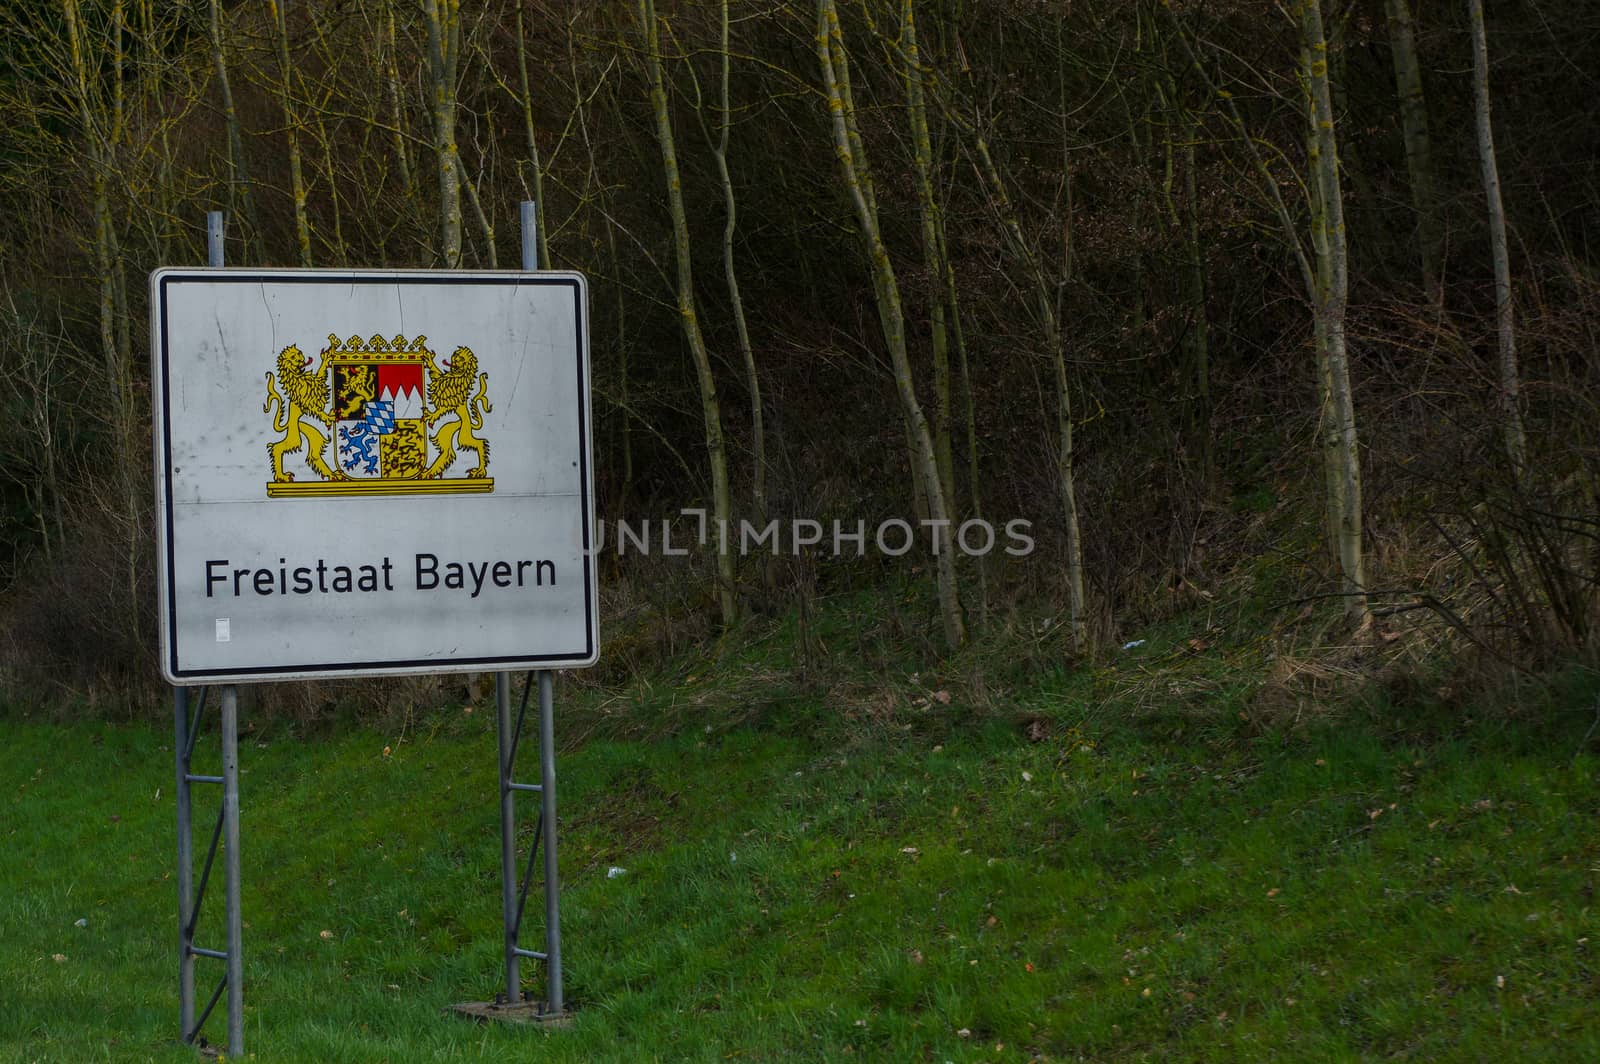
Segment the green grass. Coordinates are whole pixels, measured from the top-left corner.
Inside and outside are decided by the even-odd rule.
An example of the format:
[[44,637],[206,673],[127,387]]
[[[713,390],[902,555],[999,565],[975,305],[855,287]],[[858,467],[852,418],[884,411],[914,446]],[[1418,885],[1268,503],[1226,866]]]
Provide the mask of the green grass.
[[[902,705],[895,723],[872,723],[868,709],[792,691],[763,709],[755,665],[731,661],[605,697],[589,694],[558,729],[592,736],[560,758],[566,978],[577,1021],[562,1032],[480,1026],[440,1014],[449,1002],[493,996],[500,975],[495,740],[486,712],[439,709],[399,736],[350,726],[319,738],[247,732],[241,737],[247,1048],[260,1060],[1120,1060],[1600,1060],[1600,938],[1592,894],[1600,874],[1600,763],[1590,742],[1592,688],[1569,691],[1534,723],[1496,719],[1419,740],[1381,733],[1368,721],[1283,736],[1237,721],[1235,688],[1216,685],[1217,711],[1201,727],[1125,726],[1090,699],[1107,681],[1064,675],[1009,692],[1018,714],[975,713],[961,701]],[[0,1061],[188,1060],[193,1051],[173,1045],[177,1015],[171,733],[145,726],[35,724],[12,714],[0,771]],[[593,721],[619,716],[647,731],[656,712],[677,722],[667,733],[632,740]],[[220,944],[220,875],[203,921],[202,944]],[[1047,737],[1029,742],[1018,716],[1047,719]],[[215,798],[204,790],[195,823],[208,833]],[[210,992],[219,963],[199,960],[201,995]]]

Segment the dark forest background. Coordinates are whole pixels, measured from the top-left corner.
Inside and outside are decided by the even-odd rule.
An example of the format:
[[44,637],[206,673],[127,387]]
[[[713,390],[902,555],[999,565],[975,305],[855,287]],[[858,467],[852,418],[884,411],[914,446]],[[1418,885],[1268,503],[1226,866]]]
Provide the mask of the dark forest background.
[[11,697],[137,706],[156,694],[146,275],[157,266],[205,263],[205,211],[227,211],[229,266],[517,267],[519,201],[539,202],[543,261],[590,277],[599,507],[606,518],[657,519],[699,505],[732,520],[1031,519],[1039,550],[1027,559],[906,556],[606,559],[603,674],[765,616],[809,613],[820,598],[894,585],[892,622],[930,663],[975,641],[1041,662],[1089,661],[1143,626],[1194,608],[1247,601],[1353,663],[1467,661],[1522,671],[1593,650],[1599,564],[1596,395],[1600,291],[1600,6],[1566,0],[1296,0],[589,2],[29,0],[0,14],[0,652]]

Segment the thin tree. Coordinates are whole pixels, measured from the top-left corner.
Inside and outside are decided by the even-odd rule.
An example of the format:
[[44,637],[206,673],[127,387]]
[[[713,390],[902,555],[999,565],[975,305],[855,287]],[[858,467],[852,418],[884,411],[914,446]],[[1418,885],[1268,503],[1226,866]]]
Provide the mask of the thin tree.
[[[1063,512],[1070,635],[1075,651],[1088,649],[1087,605],[1083,563],[1081,526],[1076,486],[1073,413],[1064,334],[1056,308],[1055,281],[1040,249],[1026,237],[1003,178],[983,134],[974,133],[974,147],[992,207],[1001,222],[1001,233],[1012,255],[1021,263],[1031,289],[1034,313],[1042,332],[1053,372],[1056,404],[1056,474]],[[1072,266],[1069,250],[1063,254],[1062,285],[1070,283]],[[1071,209],[1069,197],[1063,226],[1070,235]]]
[[531,197],[534,203],[538,264],[541,269],[552,269],[547,229],[544,218],[545,209],[542,166],[536,133],[535,114],[528,70],[526,42],[522,4],[518,2],[515,25],[520,94],[519,103],[523,118],[528,157],[527,162],[531,177]]
[[[919,480],[934,530],[949,529],[949,511],[939,472],[930,429],[916,392],[907,349],[904,317],[897,279],[883,237],[865,146],[857,126],[842,32],[834,0],[818,0],[816,45],[841,176],[857,217],[858,228],[869,260],[879,318],[890,355],[904,419],[913,444],[914,476]],[[946,642],[952,649],[962,644],[966,637],[953,561],[954,550],[936,540],[935,564],[941,616]]]
[[1310,254],[1278,185],[1232,94],[1218,87],[1203,66],[1181,22],[1177,22],[1178,37],[1193,67],[1216,99],[1222,102],[1277,217],[1283,236],[1293,253],[1312,312],[1319,397],[1319,438],[1323,452],[1328,535],[1339,567],[1347,617],[1359,629],[1370,620],[1363,535],[1363,508],[1359,448],[1345,330],[1348,295],[1348,256],[1336,135],[1328,72],[1327,49],[1319,0],[1301,0],[1293,10],[1301,42],[1302,103],[1309,175],[1306,182],[1310,209]]
[[750,336],[734,258],[734,239],[737,223],[737,202],[727,160],[730,130],[732,125],[730,95],[731,55],[729,44],[729,0],[720,0],[720,71],[717,139],[713,151],[723,192],[726,215],[722,240],[724,273],[749,395],[752,430],[752,502],[755,520],[764,527],[767,518],[766,479],[767,465],[764,420],[760,380]]
[[1474,94],[1477,141],[1482,180],[1486,201],[1494,275],[1499,374],[1498,404],[1506,450],[1515,478],[1520,482],[1526,471],[1526,438],[1520,411],[1520,384],[1506,225],[1493,134],[1490,103],[1489,66],[1482,0],[1467,0],[1474,54]]
[[[696,307],[691,260],[691,248],[675,142],[664,79],[658,22],[653,0],[638,0],[637,14],[644,37],[644,59],[648,74],[657,141],[659,145],[672,226],[676,268],[677,309],[681,328],[689,346],[698,377],[705,439],[712,476],[713,514],[718,529],[727,529],[732,516],[725,445],[715,379]],[[717,550],[718,595],[723,625],[730,628],[738,618],[732,555],[725,549]]]
[[945,274],[939,230],[941,210],[933,187],[932,143],[928,124],[921,55],[915,17],[914,0],[903,0],[901,18],[902,47],[904,51],[906,107],[911,136],[913,174],[918,200],[918,214],[928,286],[927,296],[930,309],[930,332],[935,403],[931,426],[941,482],[948,506],[956,507],[952,435],[952,410]]
[[287,0],[268,0],[268,6],[275,25],[275,41],[279,72],[278,92],[281,107],[284,113],[290,183],[295,223],[297,252],[300,265],[307,268],[312,266],[311,234],[307,205],[306,187],[302,170],[299,117],[292,98],[292,69],[289,48],[289,34],[287,16]]
[[1435,303],[1442,299],[1439,220],[1435,194],[1431,139],[1424,89],[1409,0],[1385,0],[1388,34],[1399,104],[1411,198],[1417,221],[1417,236],[1424,289]]
[[752,504],[754,520],[764,527],[767,521],[766,480],[766,443],[760,378],[751,341],[734,255],[734,238],[737,231],[737,199],[728,162],[728,150],[732,119],[730,92],[731,66],[729,2],[722,0],[719,6],[719,84],[715,133],[706,125],[698,78],[691,63],[689,70],[694,83],[696,112],[716,163],[720,188],[723,195],[725,215],[721,246],[724,276],[750,400],[752,465]]
[[222,103],[228,149],[229,195],[229,212],[243,218],[248,227],[248,240],[258,241],[260,232],[244,150],[241,127],[233,95],[226,50],[220,0],[209,0],[208,30],[214,70]]
[[460,160],[455,134],[457,106],[457,77],[461,44],[460,0],[424,0],[424,13],[427,26],[428,61],[439,198],[440,260],[447,269],[460,267],[462,251],[462,218]]
[[403,94],[398,67],[398,39],[394,9],[394,0],[385,0],[381,38],[381,46],[385,93],[389,101],[393,148],[404,200],[411,207],[415,200],[415,190],[406,136],[406,119]]
[[1363,624],[1369,619],[1363,535],[1362,479],[1344,320],[1348,303],[1348,255],[1339,162],[1320,0],[1302,0],[1299,13],[1304,49],[1304,71],[1309,101],[1308,163],[1313,189],[1311,235],[1316,264],[1311,288],[1323,404],[1321,424],[1330,486],[1330,510],[1346,600],[1346,614],[1354,623]]

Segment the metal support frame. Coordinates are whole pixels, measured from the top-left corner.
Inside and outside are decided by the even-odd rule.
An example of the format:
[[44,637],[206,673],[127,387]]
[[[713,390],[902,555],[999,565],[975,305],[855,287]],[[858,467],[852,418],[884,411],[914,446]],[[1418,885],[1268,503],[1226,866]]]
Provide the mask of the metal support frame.
[[[226,684],[220,692],[220,738],[222,770],[220,776],[193,772],[193,757],[208,694],[207,687],[198,687],[194,707],[190,711],[190,688],[174,687],[180,1015],[181,1041],[193,1044],[223,993],[227,992],[227,1053],[235,1058],[243,1055],[243,1003],[240,841],[239,820],[237,687]],[[226,949],[220,950],[195,945],[195,934],[220,842],[223,851]],[[194,784],[221,785],[222,795],[198,884],[194,880],[192,816]],[[195,957],[225,961],[223,974],[196,1020]],[[215,210],[207,215],[208,267],[224,266],[223,213]]]
[[[209,689],[200,686],[191,712],[189,687],[174,687],[179,950],[180,1024],[182,1042],[192,1045],[223,994],[227,993],[227,1053],[234,1058],[244,1054],[240,840],[239,820],[237,687],[225,684],[220,693],[221,775],[193,773],[193,756]],[[499,754],[505,985],[495,1004],[505,1007],[524,1006],[519,969],[522,958],[545,962],[548,997],[536,1005],[539,1017],[555,1019],[565,1016],[560,943],[552,673],[546,669],[527,672],[514,727],[510,714],[511,673],[496,673],[497,726]],[[195,945],[195,933],[220,843],[224,858],[226,949],[220,950]],[[222,798],[197,884],[193,873],[192,788],[194,784],[221,784]],[[540,784],[519,783],[514,779],[515,759],[535,678],[538,685]],[[526,902],[542,841],[546,947],[541,951],[523,949],[519,943]],[[522,876],[516,870],[515,796],[518,791],[540,794],[541,810]],[[225,971],[196,1019],[195,960],[200,957],[225,961]],[[536,215],[532,201],[521,203],[523,270],[537,270]],[[224,266],[223,212],[207,214],[208,266]]]
[[[180,1018],[181,1041],[194,1044],[211,1013],[226,989],[228,1054],[239,1057],[243,1052],[242,916],[240,906],[241,889],[237,736],[237,689],[231,685],[220,688],[221,775],[198,774],[193,771],[194,754],[209,690],[201,686],[190,711],[190,689],[178,686],[174,693],[177,827]],[[224,874],[226,949],[220,950],[195,945],[196,931],[220,844],[223,855]],[[222,794],[198,883],[193,872],[192,787],[196,784],[221,785]],[[195,957],[223,960],[226,967],[202,1011],[196,1019]]]
[[[521,990],[520,961],[525,958],[546,963],[547,995],[539,1012],[551,1015],[564,1013],[559,920],[559,885],[556,841],[555,779],[552,676],[548,669],[527,672],[514,723],[510,711],[512,676],[504,671],[496,674],[497,730],[500,766],[502,910],[504,934],[504,990],[496,995],[496,1006],[520,1006],[526,1000]],[[536,677],[539,693],[540,784],[517,783],[514,778],[515,761],[527,716],[528,704]],[[519,945],[522,925],[541,841],[544,855],[545,948],[541,951],[526,949]],[[516,868],[514,795],[520,791],[540,794],[541,812],[520,878]]]

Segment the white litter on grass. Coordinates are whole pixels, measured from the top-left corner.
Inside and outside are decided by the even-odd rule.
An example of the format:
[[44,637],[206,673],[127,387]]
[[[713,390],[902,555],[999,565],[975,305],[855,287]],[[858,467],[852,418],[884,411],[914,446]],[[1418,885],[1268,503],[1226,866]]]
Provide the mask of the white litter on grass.
[[87,918],[80,918],[74,922],[74,926],[80,928],[87,928]]
[[1128,650],[1136,648],[1145,644],[1147,640],[1143,639],[1138,639],[1125,643],[1122,647],[1123,650]]
[[613,879],[618,878],[626,874],[626,869],[619,866],[610,866],[607,871],[607,879]]

